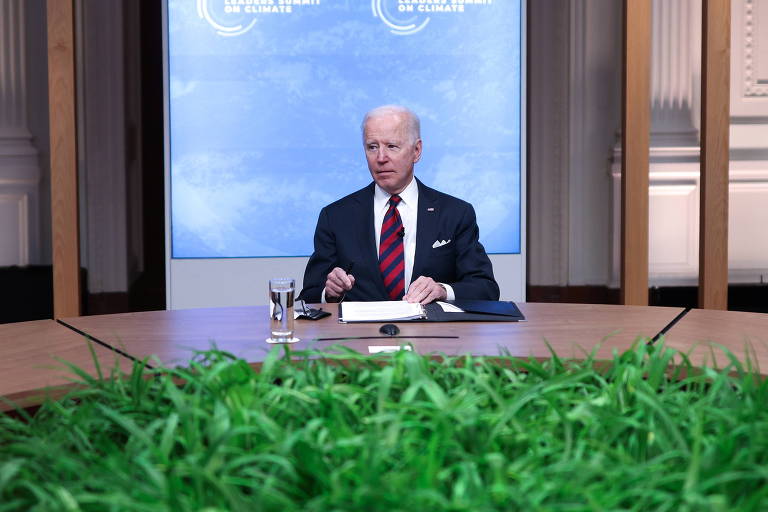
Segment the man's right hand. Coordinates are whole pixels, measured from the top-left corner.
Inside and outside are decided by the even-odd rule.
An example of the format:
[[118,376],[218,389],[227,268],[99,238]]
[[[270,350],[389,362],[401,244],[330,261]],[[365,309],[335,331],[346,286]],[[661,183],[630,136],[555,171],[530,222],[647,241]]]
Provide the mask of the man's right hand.
[[336,267],[328,274],[325,286],[325,297],[328,302],[338,302],[344,294],[354,286],[355,280],[354,276],[345,272],[345,270],[339,267]]

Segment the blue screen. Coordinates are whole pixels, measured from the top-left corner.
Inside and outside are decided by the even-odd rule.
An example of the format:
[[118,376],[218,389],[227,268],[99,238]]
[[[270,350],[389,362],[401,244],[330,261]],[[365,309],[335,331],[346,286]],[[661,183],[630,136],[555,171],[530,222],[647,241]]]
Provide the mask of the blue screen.
[[315,226],[320,208],[372,182],[364,157],[360,127],[364,112],[383,104],[403,104],[419,114],[422,126],[423,155],[414,172],[426,185],[471,202],[477,213],[481,241],[489,253],[520,253],[521,96],[521,0],[168,0],[168,74],[172,258],[193,258],[304,256],[311,254]]

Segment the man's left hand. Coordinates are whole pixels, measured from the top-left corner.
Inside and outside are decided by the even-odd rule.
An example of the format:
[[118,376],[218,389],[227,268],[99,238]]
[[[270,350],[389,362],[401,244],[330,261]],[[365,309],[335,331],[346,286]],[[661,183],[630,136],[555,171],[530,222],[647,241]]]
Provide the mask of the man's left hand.
[[430,303],[436,300],[446,300],[447,294],[445,288],[429,277],[421,276],[410,284],[407,295],[403,299],[411,303],[419,302],[422,304]]

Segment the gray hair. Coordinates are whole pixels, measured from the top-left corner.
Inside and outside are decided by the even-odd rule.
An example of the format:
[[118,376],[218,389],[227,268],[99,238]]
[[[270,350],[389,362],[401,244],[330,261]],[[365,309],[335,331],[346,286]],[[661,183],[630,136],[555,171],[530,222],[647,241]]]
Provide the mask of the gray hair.
[[361,132],[364,136],[365,130],[365,126],[369,119],[393,114],[401,116],[405,118],[407,131],[411,138],[411,142],[414,143],[420,138],[420,121],[418,116],[412,111],[406,107],[399,105],[385,105],[374,108],[366,113],[361,124]]

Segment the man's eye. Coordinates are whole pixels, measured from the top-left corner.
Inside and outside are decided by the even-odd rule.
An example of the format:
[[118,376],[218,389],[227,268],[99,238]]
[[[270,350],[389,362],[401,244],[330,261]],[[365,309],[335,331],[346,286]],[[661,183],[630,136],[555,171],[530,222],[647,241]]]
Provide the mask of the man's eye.
[[368,145],[368,150],[371,151],[375,151],[377,148],[377,146],[375,145]]
[[388,144],[388,149],[393,150],[397,149],[398,147],[397,145],[391,144],[389,146]]

